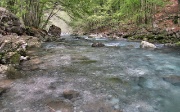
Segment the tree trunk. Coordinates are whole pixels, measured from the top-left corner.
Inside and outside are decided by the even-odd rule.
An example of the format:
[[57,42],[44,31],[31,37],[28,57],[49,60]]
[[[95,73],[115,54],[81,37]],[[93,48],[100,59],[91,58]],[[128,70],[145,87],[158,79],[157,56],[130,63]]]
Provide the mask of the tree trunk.
[[26,5],[27,3],[26,8],[26,12],[23,16],[23,18],[25,26],[39,28],[41,22],[42,16],[42,11],[44,10],[40,9],[41,7],[39,1],[35,0],[26,0]]
[[7,3],[7,9],[11,11],[12,13],[16,13],[15,12],[14,8],[13,8],[15,4],[15,0],[8,0]]

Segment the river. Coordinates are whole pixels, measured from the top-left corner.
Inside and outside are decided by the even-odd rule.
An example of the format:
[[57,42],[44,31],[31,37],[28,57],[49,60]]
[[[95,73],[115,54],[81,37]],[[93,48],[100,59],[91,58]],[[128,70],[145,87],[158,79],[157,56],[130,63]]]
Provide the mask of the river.
[[[40,49],[36,49],[32,55],[37,63],[32,66],[28,66],[28,63],[24,63],[25,68],[20,71],[26,76],[15,80],[10,89],[1,96],[0,111],[3,112],[78,112],[179,112],[180,108],[180,49],[176,48],[169,48],[159,44],[157,49],[143,49],[139,48],[140,42],[129,42],[126,40],[111,40],[104,38],[100,38],[92,39],[85,36],[77,37],[64,36],[61,42],[54,42],[44,43]],[[79,92],[79,96],[69,100],[63,97],[63,90],[74,90]],[[106,46],[101,48],[91,47],[92,42],[103,42]],[[174,79],[170,78],[171,76],[176,78]]]

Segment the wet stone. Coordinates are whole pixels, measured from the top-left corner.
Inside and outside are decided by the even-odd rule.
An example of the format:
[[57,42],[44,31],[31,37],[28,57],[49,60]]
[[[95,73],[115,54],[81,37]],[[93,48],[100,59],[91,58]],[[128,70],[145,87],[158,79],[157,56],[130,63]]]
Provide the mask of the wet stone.
[[94,43],[90,46],[95,47],[102,47],[106,46],[102,43],[101,43],[97,42],[99,43]]
[[1,88],[0,86],[0,97],[4,92],[5,94],[8,88]]
[[52,101],[47,104],[47,105],[50,109],[51,110],[54,112],[74,112],[73,105],[71,102],[65,101],[61,100],[63,101],[59,100],[61,101]]
[[172,75],[171,76],[163,77],[163,80],[168,82],[175,86],[180,86],[180,76]]
[[0,88],[9,88],[13,81],[14,80],[10,80],[6,79],[4,80],[0,80]]
[[6,72],[6,77],[9,79],[18,79],[23,77],[23,74],[12,66],[9,66],[9,67]]
[[78,95],[80,95],[78,91],[72,90],[66,90],[62,92],[64,93],[63,94],[64,98],[69,99],[69,100],[74,99],[78,97],[80,96]]
[[90,103],[88,103],[84,105],[83,106],[82,108],[83,112],[123,112],[120,110],[114,109],[111,104],[107,103],[105,102],[107,101],[105,101],[99,100],[101,101],[97,101]]

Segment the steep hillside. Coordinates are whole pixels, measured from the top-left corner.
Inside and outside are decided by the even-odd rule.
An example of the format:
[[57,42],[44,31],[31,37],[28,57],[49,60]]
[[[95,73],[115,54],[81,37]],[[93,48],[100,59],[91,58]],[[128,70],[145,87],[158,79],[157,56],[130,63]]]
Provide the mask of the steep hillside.
[[180,18],[180,13],[178,14],[179,11],[178,6],[178,0],[169,0],[169,2],[163,9],[159,10],[159,12],[155,15],[156,17],[156,21],[158,25],[159,28],[163,29],[165,28],[167,30],[173,30],[175,31],[180,30],[180,24],[177,23],[178,18]]

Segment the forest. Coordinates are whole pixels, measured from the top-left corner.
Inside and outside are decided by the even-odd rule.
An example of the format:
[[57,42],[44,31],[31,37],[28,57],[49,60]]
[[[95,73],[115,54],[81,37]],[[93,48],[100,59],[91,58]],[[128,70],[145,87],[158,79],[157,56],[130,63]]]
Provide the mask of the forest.
[[[0,6],[8,9],[19,17],[23,19],[24,23],[27,27],[45,28],[52,16],[58,16],[57,11],[66,11],[71,18],[71,22],[69,23],[74,29],[74,30],[78,29],[78,31],[87,32],[92,31],[98,29],[110,29],[116,31],[121,30],[129,24],[133,27],[147,26],[150,27],[156,27],[157,21],[164,18],[168,16],[167,15],[171,16],[174,24],[180,24],[179,15],[180,11],[180,5],[179,0],[95,0],[40,0],[1,0]],[[169,12],[165,9],[172,5],[176,2],[177,7],[171,7],[174,11]],[[44,17],[45,12],[49,14],[48,17]]]

